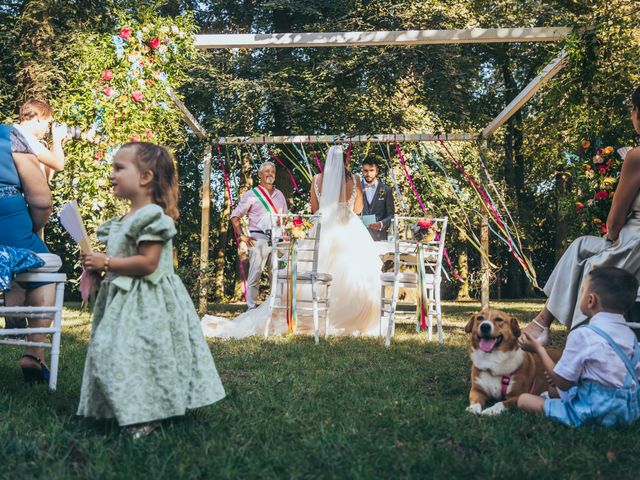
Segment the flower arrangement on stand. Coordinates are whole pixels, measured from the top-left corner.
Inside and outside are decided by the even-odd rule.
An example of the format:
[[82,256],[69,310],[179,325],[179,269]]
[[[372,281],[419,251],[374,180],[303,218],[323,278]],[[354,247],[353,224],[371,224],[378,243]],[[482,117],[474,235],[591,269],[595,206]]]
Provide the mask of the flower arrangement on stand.
[[618,183],[623,160],[618,152],[611,146],[603,146],[599,140],[591,141],[583,138],[577,150],[577,154],[569,155],[573,166],[572,181],[573,193],[572,204],[568,206],[575,220],[574,229],[575,236],[588,234],[601,236],[607,233],[606,221]]
[[312,222],[299,216],[292,215],[285,220],[282,228],[284,237],[288,237],[289,241],[289,247],[287,267],[288,278],[287,291],[287,312],[286,317],[288,332],[292,334],[297,323],[296,295],[297,287],[296,288],[297,278],[297,252],[296,245],[298,241],[305,239],[313,226]]
[[426,319],[428,312],[429,304],[426,290],[425,251],[425,245],[437,238],[435,222],[430,218],[422,218],[415,223],[412,227],[413,236],[416,241],[418,286],[416,312],[416,331],[419,332],[427,328]]

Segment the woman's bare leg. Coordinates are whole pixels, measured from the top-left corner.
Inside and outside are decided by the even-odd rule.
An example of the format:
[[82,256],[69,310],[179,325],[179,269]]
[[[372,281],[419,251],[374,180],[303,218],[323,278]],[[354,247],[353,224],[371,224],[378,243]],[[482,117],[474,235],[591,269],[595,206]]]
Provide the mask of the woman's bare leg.
[[[17,291],[7,297],[7,305],[50,306],[54,305],[55,295],[55,285],[51,284],[33,289],[28,289],[23,296]],[[32,328],[47,327],[51,325],[52,318],[40,318],[36,319],[29,319],[28,323],[28,327]],[[24,354],[31,355],[40,358],[44,363],[44,348],[40,347],[26,347]],[[47,334],[33,334],[28,336],[28,341],[43,342],[47,339]],[[26,367],[30,367],[34,366],[34,360],[27,358],[21,358],[20,365]]]

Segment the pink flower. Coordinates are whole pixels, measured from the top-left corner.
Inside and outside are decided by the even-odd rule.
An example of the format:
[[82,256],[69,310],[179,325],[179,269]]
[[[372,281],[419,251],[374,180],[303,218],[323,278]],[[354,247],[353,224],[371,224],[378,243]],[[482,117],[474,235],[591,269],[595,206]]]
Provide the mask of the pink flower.
[[600,225],[602,234],[606,234],[608,231],[608,230],[605,223],[601,223]]
[[304,223],[302,218],[300,217],[295,217],[292,222],[293,222],[294,227],[301,227],[303,224]]
[[600,155],[597,155],[593,157],[593,162],[596,164],[600,164],[604,162],[604,158]]
[[137,91],[132,92],[131,97],[132,100],[136,102],[140,102],[144,101],[144,97],[143,93],[139,90],[135,90]]
[[138,134],[134,134],[129,140],[132,142],[139,142],[140,140],[140,135]]
[[146,130],[145,133],[145,137],[146,135],[147,139],[149,139],[153,138],[153,132],[150,130]]
[[102,71],[101,76],[102,80],[106,81],[110,81],[113,77],[113,73],[112,70],[107,69]]
[[609,196],[608,192],[604,191],[600,191],[596,193],[595,198],[597,200],[605,200],[609,198]]
[[149,45],[152,49],[156,49],[159,47],[160,43],[159,39],[156,37],[154,37],[150,40]]
[[115,90],[111,87],[107,87],[104,91],[105,96],[109,97],[113,95],[115,92]]
[[604,150],[603,148],[599,148],[597,151],[597,155],[602,155],[604,154]]
[[132,30],[129,28],[124,27],[126,28],[122,28],[119,34],[119,35],[122,39],[127,40],[131,37],[132,33]]

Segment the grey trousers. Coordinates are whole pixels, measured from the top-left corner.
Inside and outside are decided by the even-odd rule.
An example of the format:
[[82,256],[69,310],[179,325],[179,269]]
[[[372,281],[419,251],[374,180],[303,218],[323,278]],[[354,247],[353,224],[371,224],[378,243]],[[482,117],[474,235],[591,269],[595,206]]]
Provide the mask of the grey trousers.
[[269,260],[271,252],[271,248],[268,244],[268,236],[251,232],[251,236],[256,239],[254,247],[248,247],[249,261],[249,269],[247,279],[247,305],[249,309],[255,308],[259,293],[260,280],[263,271]]

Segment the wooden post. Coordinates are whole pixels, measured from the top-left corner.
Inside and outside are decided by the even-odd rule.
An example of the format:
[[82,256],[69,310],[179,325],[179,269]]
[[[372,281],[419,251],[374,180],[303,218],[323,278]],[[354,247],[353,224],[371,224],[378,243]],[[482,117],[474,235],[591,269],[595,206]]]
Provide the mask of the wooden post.
[[482,273],[481,282],[481,305],[483,309],[489,307],[489,301],[490,271],[488,254],[489,256],[489,229],[487,221],[483,220],[481,227],[481,245],[483,250],[487,253],[487,257],[483,256],[481,258],[481,269]]
[[211,194],[211,172],[212,146],[209,142],[205,148],[201,203],[201,235],[200,258],[200,271],[199,314],[203,315],[207,312],[208,288],[208,283],[207,276],[209,268],[209,240],[210,218]]

